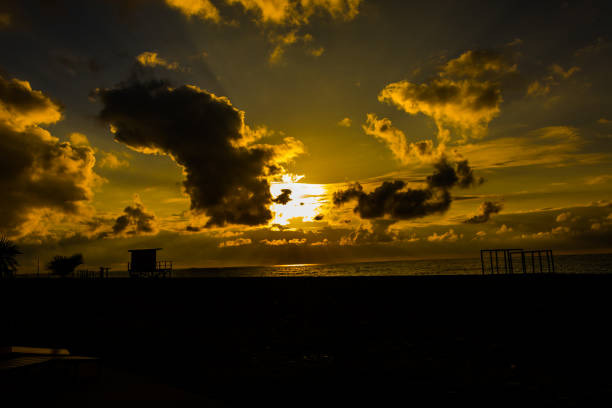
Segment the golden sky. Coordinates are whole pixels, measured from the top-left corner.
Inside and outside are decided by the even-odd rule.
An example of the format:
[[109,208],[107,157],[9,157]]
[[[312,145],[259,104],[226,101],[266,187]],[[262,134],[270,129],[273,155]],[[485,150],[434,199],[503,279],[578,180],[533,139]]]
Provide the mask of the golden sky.
[[610,7],[607,2],[548,1],[520,6],[515,2],[424,2],[347,0],[105,0],[87,2],[6,1],[0,5],[0,153],[4,197],[0,205],[0,232],[15,240],[23,250],[22,270],[31,271],[36,259],[82,252],[87,266],[124,268],[129,248],[160,247],[180,267],[338,262],[381,259],[477,256],[478,249],[492,247],[551,248],[556,251],[609,252],[612,239],[612,132]]

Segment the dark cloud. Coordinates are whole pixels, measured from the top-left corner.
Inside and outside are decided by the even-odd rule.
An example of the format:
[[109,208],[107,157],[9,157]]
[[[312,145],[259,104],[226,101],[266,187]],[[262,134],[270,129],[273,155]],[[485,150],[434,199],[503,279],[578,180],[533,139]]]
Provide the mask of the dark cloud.
[[465,223],[472,224],[484,223],[488,221],[492,214],[496,214],[500,212],[503,207],[502,203],[493,202],[489,201],[484,201],[480,206],[478,210],[478,214],[475,215],[465,221]]
[[433,174],[427,177],[427,182],[430,187],[446,188],[450,188],[456,185],[462,188],[468,188],[477,185],[482,184],[484,180],[481,178],[475,178],[472,169],[469,165],[467,160],[459,161],[453,164],[443,157],[441,160],[434,165],[435,170]]
[[137,202],[132,205],[125,208],[123,214],[116,219],[112,229],[112,235],[128,235],[149,234],[157,232],[157,226],[154,214],[147,212],[142,204]]
[[291,200],[290,196],[292,192],[290,189],[282,189],[281,192],[276,198],[272,199],[272,202],[279,204],[285,205],[286,204]]
[[427,187],[422,189],[405,189],[406,185],[404,181],[398,180],[384,182],[373,191],[369,193],[365,193],[362,186],[358,183],[353,184],[346,190],[335,192],[333,196],[333,203],[338,206],[353,200],[357,200],[358,204],[353,210],[362,218],[369,219],[389,216],[393,219],[409,219],[420,218],[431,214],[442,213],[448,210],[452,201],[452,197],[449,190],[455,186],[465,188],[476,184],[472,170],[466,161],[458,162],[454,166],[443,158],[434,165],[435,170],[433,174],[427,177]]
[[435,170],[433,174],[427,177],[427,182],[430,187],[446,188],[450,188],[456,185],[462,188],[466,188],[483,183],[482,178],[476,179],[473,174],[473,170],[469,165],[467,160],[459,161],[454,164],[454,167],[447,159],[443,158],[434,165]]
[[320,221],[324,219],[324,215],[323,214],[319,214],[315,216],[314,219],[316,221]]
[[110,89],[100,89],[95,92],[105,106],[100,113],[100,119],[110,124],[117,141],[143,153],[169,155],[183,168],[185,176],[184,188],[191,200],[191,210],[208,215],[207,227],[229,224],[257,225],[267,223],[273,216],[268,207],[272,202],[270,187],[266,177],[281,170],[279,164],[301,152],[301,144],[290,137],[285,139],[285,145],[252,145],[257,135],[244,124],[244,112],[235,108],[226,97],[220,97],[190,85],[173,88],[167,81],[155,80],[144,82],[134,80]]
[[[15,79],[8,80],[0,76],[0,175],[0,189],[2,196],[0,203],[0,230],[11,236],[19,237],[35,232],[46,235],[50,233],[45,226],[51,216],[56,221],[66,216],[75,216],[84,213],[91,209],[87,206],[93,195],[92,189],[101,179],[93,171],[95,160],[93,149],[87,145],[75,145],[60,141],[38,125],[45,123],[56,123],[61,117],[61,111],[59,106],[40,91],[32,90],[28,82]],[[51,215],[47,210],[53,210]]]
[[423,217],[430,214],[445,212],[449,207],[452,200],[449,192],[445,189],[428,188],[424,189],[407,189],[402,191],[405,187],[405,183],[400,180],[386,181],[370,193],[365,193],[359,183],[352,185],[349,189],[334,193],[333,199],[334,205],[341,205],[356,198],[358,203],[354,210],[363,219],[378,218],[387,215],[397,219],[410,219]]

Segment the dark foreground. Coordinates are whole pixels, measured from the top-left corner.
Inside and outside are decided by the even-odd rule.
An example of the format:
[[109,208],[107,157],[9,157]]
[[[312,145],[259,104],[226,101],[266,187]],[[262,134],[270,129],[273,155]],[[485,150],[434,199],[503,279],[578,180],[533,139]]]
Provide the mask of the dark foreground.
[[2,343],[16,345],[68,348],[72,354],[100,357],[96,374],[82,379],[78,375],[50,372],[3,378],[3,399],[18,396],[22,405],[93,406],[248,406],[256,404],[271,406],[342,406],[367,404],[377,406],[466,402],[494,406],[516,406],[527,401],[542,406],[582,406],[612,401],[611,276],[597,275],[490,276],[354,278],[197,279],[80,281],[76,280],[18,280],[2,283]]

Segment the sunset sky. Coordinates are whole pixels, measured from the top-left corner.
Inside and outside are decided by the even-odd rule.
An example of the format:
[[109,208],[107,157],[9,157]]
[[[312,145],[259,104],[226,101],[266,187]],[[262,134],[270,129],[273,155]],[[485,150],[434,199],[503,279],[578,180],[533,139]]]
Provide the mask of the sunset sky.
[[478,256],[480,247],[549,248],[559,252],[610,252],[612,240],[612,56],[611,3],[604,1],[540,1],[536,2],[336,0],[206,0],[0,1],[0,178],[0,232],[17,242],[23,253],[19,260],[24,274],[57,254],[83,253],[87,267],[109,266],[124,270],[130,248],[162,247],[161,258],[174,260],[177,267],[319,263],[393,259]]

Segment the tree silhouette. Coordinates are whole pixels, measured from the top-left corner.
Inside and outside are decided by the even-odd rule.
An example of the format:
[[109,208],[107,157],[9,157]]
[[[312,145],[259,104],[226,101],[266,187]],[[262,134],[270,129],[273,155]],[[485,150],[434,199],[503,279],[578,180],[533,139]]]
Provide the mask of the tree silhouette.
[[64,277],[74,272],[75,268],[83,263],[83,258],[82,254],[75,254],[69,257],[57,255],[47,265],[47,269],[51,271],[52,274],[57,275]]
[[16,256],[22,253],[15,244],[4,236],[0,236],[0,278],[4,278],[13,277],[17,270],[18,263],[16,259]]

